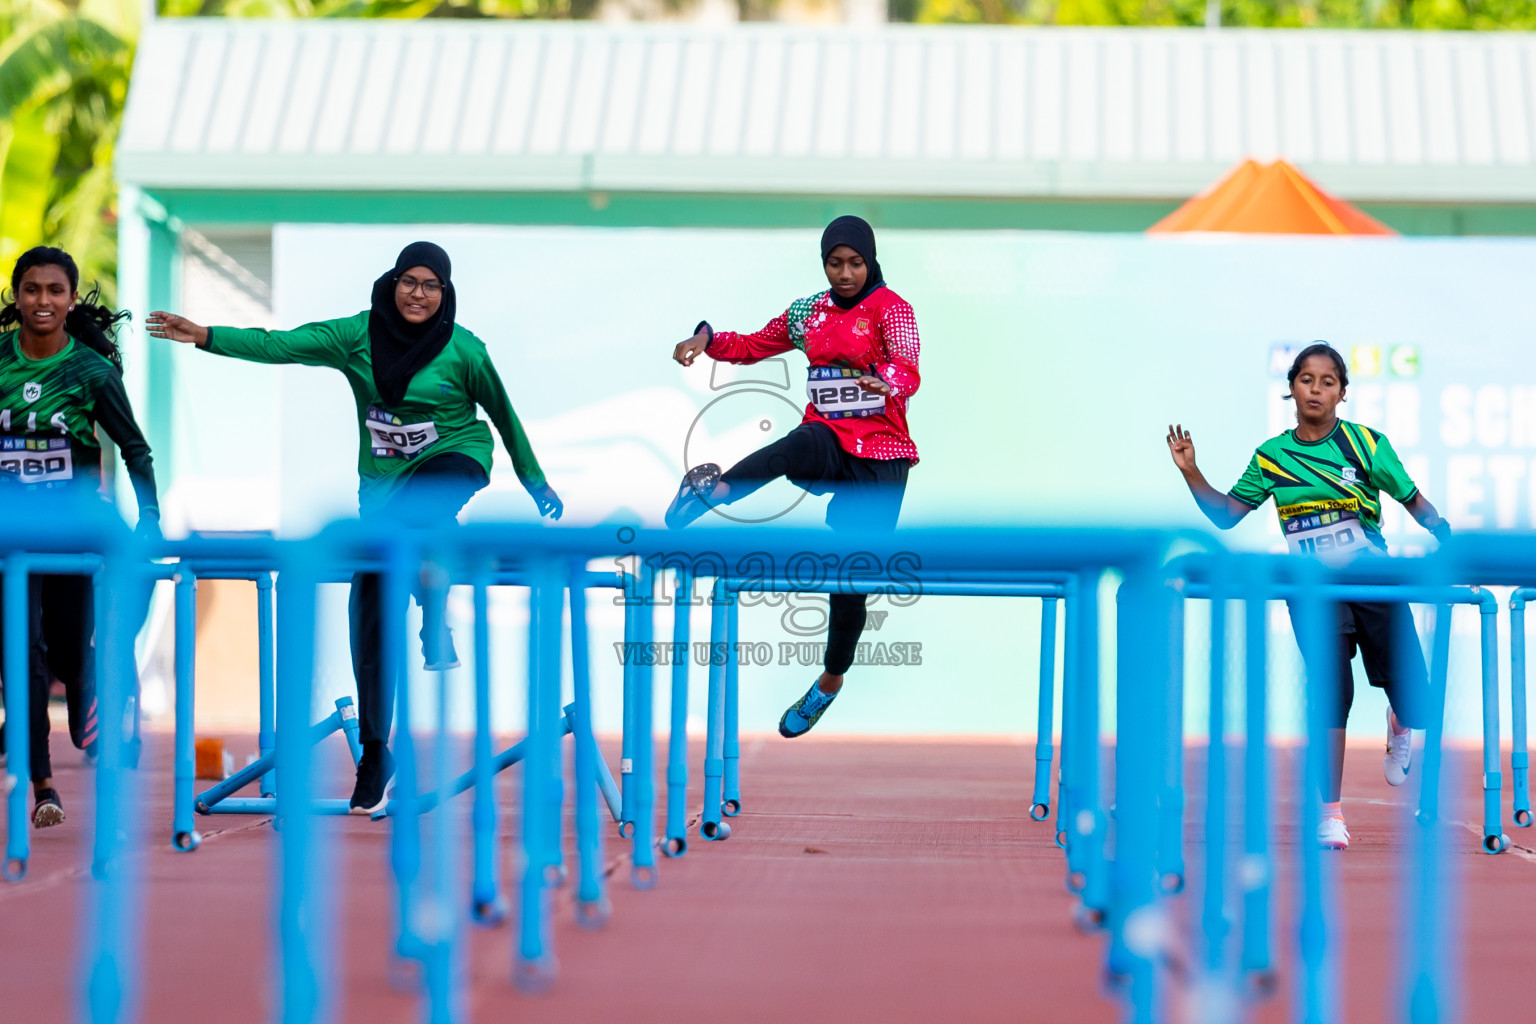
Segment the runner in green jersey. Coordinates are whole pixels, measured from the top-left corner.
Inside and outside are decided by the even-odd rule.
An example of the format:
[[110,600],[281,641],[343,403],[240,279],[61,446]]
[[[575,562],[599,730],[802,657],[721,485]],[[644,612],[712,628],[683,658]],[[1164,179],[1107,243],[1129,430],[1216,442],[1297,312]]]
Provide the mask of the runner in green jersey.
[[[416,242],[402,250],[394,267],[375,281],[370,309],[346,318],[308,324],[288,332],[200,326],[180,316],[158,311],[147,317],[151,335],[189,343],[216,354],[272,364],[295,363],[341,370],[352,389],[359,428],[360,515],[423,527],[452,522],[473,494],[488,484],[494,446],[488,426],[477,417],[482,407],[489,415],[513,461],[514,471],[543,514],[559,519],[564,506],[545,478],[483,342],[454,321],[456,302],[447,253],[432,243]],[[376,574],[356,575],[350,605],[352,653],[358,687],[359,729],[364,751],[351,804],[354,813],[369,814],[382,807],[393,764],[386,745],[392,716],[394,681],[383,680],[380,637],[382,585]],[[428,669],[454,668],[459,664],[442,621],[442,607],[423,605],[423,647]]]
[[[1411,480],[1385,434],[1338,418],[1335,412],[1348,386],[1347,368],[1339,353],[1319,342],[1299,352],[1288,374],[1289,396],[1296,404],[1297,427],[1259,445],[1238,484],[1226,495],[1211,487],[1197,466],[1191,435],[1179,425],[1169,427],[1166,443],[1201,510],[1218,528],[1229,529],[1272,496],[1290,551],[1339,564],[1364,553],[1387,553],[1380,529],[1382,492],[1401,503],[1425,529],[1444,540],[1450,528]],[[1345,727],[1354,692],[1351,661],[1360,652],[1370,684],[1384,688],[1390,703],[1384,773],[1391,786],[1405,782],[1411,760],[1411,730],[1428,726],[1429,700],[1427,673],[1405,603],[1338,602],[1339,699],[1329,715],[1331,763],[1323,794],[1323,817],[1318,826],[1318,841],[1327,848],[1346,849],[1350,840],[1340,805]]]
[[[11,298],[0,310],[0,500],[23,491],[45,501],[49,515],[68,515],[72,504],[98,500],[103,486],[102,447],[96,432],[99,426],[118,446],[138,499],[140,532],[158,534],[159,511],[151,455],[128,402],[121,375],[121,357],[112,336],[125,313],[116,313],[96,303],[98,291],[78,295],[79,272],[72,258],[61,250],[38,246],[19,257],[11,277]],[[72,738],[77,747],[89,749],[95,734],[94,692],[90,662],[93,600],[90,579],[82,576],[44,575],[29,580],[29,762],[36,800],[32,821],[39,828],[64,821],[63,806],[53,785],[49,747],[48,692],[55,675],[64,683]],[[4,663],[3,640],[0,636],[0,671]]]

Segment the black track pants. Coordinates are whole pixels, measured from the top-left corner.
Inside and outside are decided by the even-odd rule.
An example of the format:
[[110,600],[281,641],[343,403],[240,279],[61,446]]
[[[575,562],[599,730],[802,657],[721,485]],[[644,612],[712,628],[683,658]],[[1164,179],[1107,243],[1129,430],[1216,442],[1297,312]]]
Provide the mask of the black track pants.
[[[354,575],[349,603],[351,649],[358,693],[359,737],[363,743],[387,741],[392,723],[395,680],[384,680],[382,630],[384,605],[383,580],[378,574],[361,573]],[[458,453],[450,453],[430,458],[409,477],[374,516],[390,519],[406,526],[429,527],[450,524],[472,496],[489,482],[484,469],[473,459]],[[425,641],[443,620],[444,607],[424,607],[422,636]]]
[[[879,460],[851,455],[840,446],[834,432],[823,423],[803,423],[784,437],[748,455],[721,476],[730,489],[729,503],[743,498],[781,476],[813,494],[832,493],[825,520],[834,530],[847,529],[890,531],[896,527],[911,462],[906,459]],[[842,675],[851,667],[866,618],[866,595],[834,594],[829,596],[829,633],[824,667],[829,674]]]

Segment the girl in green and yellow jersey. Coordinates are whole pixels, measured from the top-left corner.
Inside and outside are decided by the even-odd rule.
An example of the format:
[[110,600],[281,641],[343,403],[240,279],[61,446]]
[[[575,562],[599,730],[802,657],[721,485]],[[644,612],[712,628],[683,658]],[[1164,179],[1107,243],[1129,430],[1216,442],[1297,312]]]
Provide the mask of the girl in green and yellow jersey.
[[[128,316],[97,304],[98,291],[78,295],[79,273],[74,260],[62,250],[38,246],[19,257],[11,276],[11,297],[0,310],[0,501],[19,492],[40,495],[66,515],[70,504],[98,500],[103,489],[103,454],[98,428],[117,445],[138,499],[140,532],[158,536],[159,510],[150,449],[138,427],[124,389],[121,357],[113,337],[118,323]],[[77,748],[91,749],[96,731],[90,652],[93,627],[92,581],[84,576],[34,576],[29,582],[29,761],[36,802],[32,822],[39,828],[63,822],[63,807],[53,783],[49,746],[48,692],[54,676],[65,684],[71,736]]]
[[[1224,495],[1209,484],[1197,466],[1191,435],[1180,426],[1170,426],[1166,443],[1201,510],[1218,528],[1229,529],[1273,496],[1289,550],[1337,564],[1364,553],[1387,553],[1380,529],[1382,493],[1403,504],[1415,520],[1441,540],[1449,535],[1449,526],[1411,480],[1385,434],[1336,417],[1348,384],[1347,367],[1339,353],[1323,342],[1302,349],[1288,372],[1289,397],[1296,404],[1297,426],[1259,445],[1238,484]],[[1330,712],[1330,771],[1323,791],[1323,817],[1318,826],[1318,842],[1327,848],[1346,849],[1350,840],[1340,806],[1345,727],[1354,692],[1351,662],[1358,649],[1371,684],[1385,689],[1389,702],[1384,773],[1393,787],[1405,782],[1411,758],[1411,729],[1426,727],[1430,708],[1426,667],[1417,643],[1399,645],[1398,636],[1412,634],[1412,622],[1405,603],[1338,602],[1337,633],[1339,699]]]
[[[448,254],[430,242],[415,242],[401,251],[394,267],[375,281],[370,308],[351,317],[308,324],[288,332],[203,326],[171,313],[155,312],[147,320],[151,335],[194,344],[213,353],[257,362],[331,367],[343,373],[352,389],[359,428],[360,515],[423,527],[452,522],[473,494],[488,484],[494,446],[489,428],[477,415],[484,408],[511,456],[516,474],[543,514],[558,519],[564,506],[546,481],[483,341],[455,322],[456,303]],[[386,745],[392,715],[394,680],[383,680],[381,638],[382,583],[375,573],[354,577],[350,606],[352,656],[358,688],[360,737],[364,750],[351,803],[353,813],[370,814],[382,807],[393,764]],[[428,668],[451,668],[459,664],[441,625],[442,608],[424,606],[422,638]]]

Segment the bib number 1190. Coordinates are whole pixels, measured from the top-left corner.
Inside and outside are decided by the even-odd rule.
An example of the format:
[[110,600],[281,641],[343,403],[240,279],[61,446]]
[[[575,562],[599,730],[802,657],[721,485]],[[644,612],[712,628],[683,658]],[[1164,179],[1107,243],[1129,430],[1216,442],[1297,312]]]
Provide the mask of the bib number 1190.
[[1332,533],[1324,532],[1295,538],[1294,548],[1298,553],[1309,554],[1324,554],[1348,548],[1356,544],[1357,538],[1353,527],[1344,527]]
[[1334,562],[1347,560],[1363,549],[1364,537],[1360,521],[1353,516],[1333,512],[1295,517],[1285,522],[1284,529],[1289,549],[1292,553],[1312,556]]

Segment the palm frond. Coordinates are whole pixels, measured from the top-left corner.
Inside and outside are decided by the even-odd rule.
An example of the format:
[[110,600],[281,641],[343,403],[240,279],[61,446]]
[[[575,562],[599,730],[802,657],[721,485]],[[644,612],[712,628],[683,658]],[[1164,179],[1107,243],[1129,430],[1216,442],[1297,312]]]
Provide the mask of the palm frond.
[[10,137],[0,174],[0,265],[9,266],[18,255],[43,239],[45,218],[49,207],[59,146],[59,136],[51,128],[47,112],[38,106],[16,113],[10,120]]
[[40,104],[61,94],[82,78],[88,79],[106,64],[125,63],[132,58],[129,44],[105,27],[91,20],[71,16],[21,32],[7,44],[5,53],[0,58],[0,119],[9,119],[22,109]]

